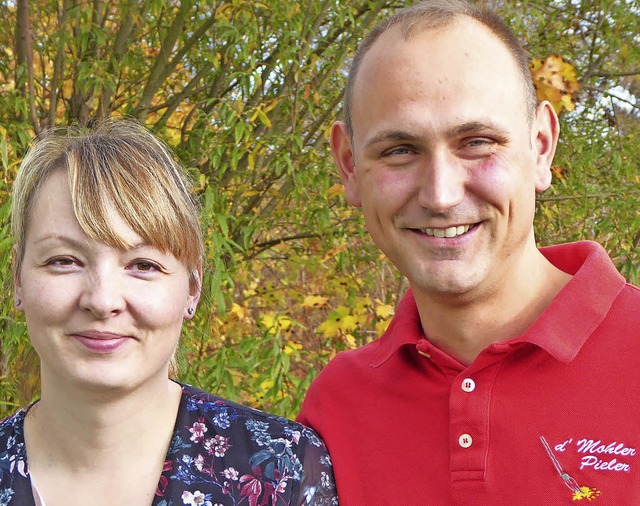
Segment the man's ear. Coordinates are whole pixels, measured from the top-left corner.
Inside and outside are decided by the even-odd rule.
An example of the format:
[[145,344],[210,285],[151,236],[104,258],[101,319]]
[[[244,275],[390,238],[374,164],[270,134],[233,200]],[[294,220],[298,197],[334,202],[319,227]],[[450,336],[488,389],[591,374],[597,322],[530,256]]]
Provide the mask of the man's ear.
[[361,202],[357,185],[355,170],[355,162],[351,139],[345,123],[337,120],[332,127],[331,132],[331,149],[334,161],[338,169],[339,174],[345,187],[345,194],[347,202],[351,205],[357,207],[361,207]]
[[191,319],[195,313],[195,310],[198,304],[201,295],[203,279],[202,261],[199,261],[197,266],[192,272],[189,279],[189,295],[185,306],[184,317],[186,319]]
[[560,128],[558,118],[552,106],[547,100],[538,105],[532,127],[532,141],[536,156],[536,192],[543,192],[550,186],[552,177],[550,168],[554,157],[558,141]]

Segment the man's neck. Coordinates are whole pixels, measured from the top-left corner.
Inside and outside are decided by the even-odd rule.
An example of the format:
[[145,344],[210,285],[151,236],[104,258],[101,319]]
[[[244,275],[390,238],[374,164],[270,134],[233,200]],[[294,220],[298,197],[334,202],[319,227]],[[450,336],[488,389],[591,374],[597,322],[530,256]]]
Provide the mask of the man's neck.
[[535,262],[529,264],[526,269],[515,270],[516,274],[508,283],[503,283],[481,293],[467,294],[463,297],[451,296],[432,296],[418,290],[413,291],[425,335],[431,343],[464,365],[470,365],[484,349],[491,344],[520,336],[531,326],[572,277],[559,270],[545,259],[541,254],[537,253]]

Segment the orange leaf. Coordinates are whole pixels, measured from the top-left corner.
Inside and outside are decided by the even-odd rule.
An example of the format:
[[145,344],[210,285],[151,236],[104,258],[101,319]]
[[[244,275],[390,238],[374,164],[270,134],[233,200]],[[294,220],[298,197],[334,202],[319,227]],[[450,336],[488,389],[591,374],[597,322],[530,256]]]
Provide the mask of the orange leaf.
[[543,59],[533,59],[530,65],[530,69],[537,96],[540,101],[548,100],[559,114],[564,110],[570,111],[575,109],[575,101],[574,94],[582,87],[578,81],[574,66],[563,59],[562,55],[551,55]]

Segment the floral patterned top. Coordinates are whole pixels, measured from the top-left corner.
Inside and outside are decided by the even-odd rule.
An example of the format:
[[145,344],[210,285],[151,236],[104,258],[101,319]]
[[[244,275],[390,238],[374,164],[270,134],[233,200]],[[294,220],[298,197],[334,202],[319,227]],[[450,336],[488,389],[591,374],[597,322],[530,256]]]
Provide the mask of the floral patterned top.
[[[338,504],[331,462],[323,443],[313,431],[295,422],[234,403],[187,385],[182,385],[183,390],[173,436],[165,461],[152,506],[227,506],[236,505],[259,506],[296,506],[305,505],[326,506]],[[27,408],[0,422],[0,506],[35,506],[31,483],[29,476],[23,429]]]

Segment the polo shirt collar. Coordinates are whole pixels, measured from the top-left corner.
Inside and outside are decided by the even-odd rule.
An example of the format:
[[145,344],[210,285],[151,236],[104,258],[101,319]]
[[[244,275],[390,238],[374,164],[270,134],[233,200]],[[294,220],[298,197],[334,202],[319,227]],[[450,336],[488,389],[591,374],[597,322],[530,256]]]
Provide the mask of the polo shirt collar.
[[415,346],[420,340],[424,339],[424,335],[416,303],[411,289],[408,289],[405,295],[401,301],[386,331],[377,341],[377,347],[374,352],[372,358],[372,366],[376,367],[387,361],[397,350],[404,346],[409,345]]
[[537,345],[562,362],[569,362],[574,359],[586,341],[602,321],[616,298],[625,286],[626,282],[623,276],[619,273],[603,248],[599,244],[589,241],[578,242],[543,248],[540,251],[551,263],[573,277],[554,299],[552,303],[523,335],[514,341],[527,342]]
[[[551,305],[546,309],[523,335],[491,346],[503,349],[507,346],[519,346],[524,343],[531,343],[543,349],[559,361],[566,362],[573,360],[588,338],[603,319],[615,299],[625,286],[626,282],[623,276],[618,272],[605,251],[599,244],[589,241],[579,242],[541,248],[541,253],[555,266],[573,277],[554,299]],[[387,330],[379,339],[372,357],[372,366],[378,366],[387,361],[397,350],[407,345],[416,345],[425,338],[413,293],[410,288],[401,301],[395,314]]]

